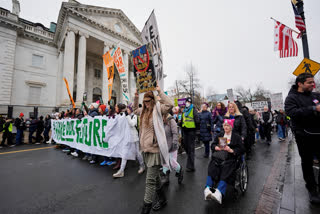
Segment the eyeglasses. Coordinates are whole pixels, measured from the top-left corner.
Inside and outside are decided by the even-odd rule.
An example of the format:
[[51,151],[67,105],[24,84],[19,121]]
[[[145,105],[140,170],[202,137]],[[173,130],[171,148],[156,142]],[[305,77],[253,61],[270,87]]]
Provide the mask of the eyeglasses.
[[145,100],[147,101],[143,101],[144,103],[148,103],[152,100]]

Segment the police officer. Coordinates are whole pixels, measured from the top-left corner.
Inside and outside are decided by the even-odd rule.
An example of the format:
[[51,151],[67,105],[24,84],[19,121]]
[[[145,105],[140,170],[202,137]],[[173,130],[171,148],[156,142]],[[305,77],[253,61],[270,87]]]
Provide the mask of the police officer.
[[192,103],[192,100],[189,96],[186,100],[186,106],[182,114],[182,125],[183,137],[183,142],[184,148],[188,156],[187,161],[186,172],[191,172],[195,171],[194,157],[195,155],[195,145],[196,127],[198,126],[199,122],[198,112],[197,111],[194,107]]
[[5,147],[5,142],[7,139],[7,144],[8,146],[12,144],[12,129],[13,125],[12,123],[12,119],[6,118],[6,120],[4,124],[3,125],[3,133],[1,145],[1,149],[4,145]]

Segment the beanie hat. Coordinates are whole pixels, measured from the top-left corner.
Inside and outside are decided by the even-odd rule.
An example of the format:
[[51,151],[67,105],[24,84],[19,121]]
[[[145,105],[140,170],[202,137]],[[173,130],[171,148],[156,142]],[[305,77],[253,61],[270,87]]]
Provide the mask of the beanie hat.
[[127,108],[132,112],[133,112],[132,103],[128,105]]
[[143,101],[150,101],[151,99],[155,99],[154,96],[153,92],[151,91],[149,91],[145,93],[144,96]]
[[101,112],[105,112],[106,108],[106,105],[102,104],[104,105],[100,105],[99,108],[103,111]]
[[233,119],[224,119],[223,125],[230,125],[233,129],[234,123],[235,120]]
[[192,103],[192,101],[191,97],[187,97],[189,98],[186,98],[186,102],[188,102]]
[[19,115],[19,117],[24,117],[24,114],[21,112]]

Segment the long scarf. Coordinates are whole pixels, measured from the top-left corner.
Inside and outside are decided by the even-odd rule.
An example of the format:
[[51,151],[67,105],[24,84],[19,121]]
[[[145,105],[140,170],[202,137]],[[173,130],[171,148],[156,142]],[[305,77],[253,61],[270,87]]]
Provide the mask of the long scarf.
[[153,110],[153,121],[154,129],[157,140],[160,150],[160,155],[162,163],[168,165],[170,170],[171,170],[171,168],[169,162],[169,152],[166,137],[163,120],[161,112],[161,108],[160,103],[161,102],[157,101]]
[[184,112],[186,117],[188,117],[188,116],[193,108],[193,104],[192,103],[189,107],[185,107]]

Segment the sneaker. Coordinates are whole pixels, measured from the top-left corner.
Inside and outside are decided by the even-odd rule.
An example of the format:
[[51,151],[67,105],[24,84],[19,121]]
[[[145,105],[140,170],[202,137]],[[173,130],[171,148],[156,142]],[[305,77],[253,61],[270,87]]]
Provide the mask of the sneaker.
[[72,152],[71,155],[75,157],[78,157],[78,153],[75,151],[76,152]]
[[97,162],[95,160],[91,160],[90,163],[91,164],[95,164]]
[[213,193],[211,191],[209,187],[206,187],[204,191],[204,200],[212,200],[213,197],[212,196]]
[[212,199],[216,201],[220,204],[222,204],[222,196],[221,192],[217,189],[216,190],[212,195]]
[[17,146],[14,144],[15,145],[11,145],[10,148]]
[[4,148],[2,147],[4,146],[0,146],[0,149]]
[[70,149],[63,149],[62,152],[66,153],[70,152]]
[[86,160],[88,160],[89,156],[87,155],[86,155],[81,159],[85,161]]
[[108,161],[107,164],[109,166],[117,164],[116,163],[116,161]]
[[104,162],[100,163],[100,166],[104,166],[107,165],[107,161],[102,161]]
[[90,155],[87,160],[89,161],[89,162],[93,160],[91,155]]
[[45,143],[47,144],[51,144],[51,141],[50,140]]
[[39,142],[34,143],[37,145],[38,145],[42,144]]
[[145,167],[144,166],[140,166],[138,172],[138,174],[142,174],[145,170]]
[[119,170],[117,173],[113,174],[114,179],[115,178],[119,178],[124,177],[124,172]]
[[175,175],[178,179],[178,184],[181,184],[183,180],[183,176],[184,172],[182,168],[182,166],[179,173],[175,173],[177,174]]

